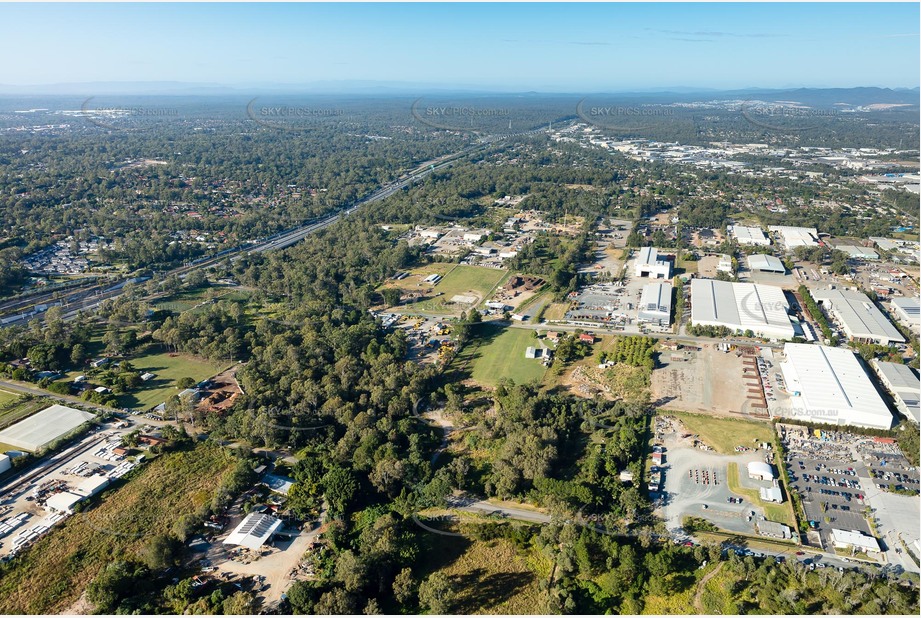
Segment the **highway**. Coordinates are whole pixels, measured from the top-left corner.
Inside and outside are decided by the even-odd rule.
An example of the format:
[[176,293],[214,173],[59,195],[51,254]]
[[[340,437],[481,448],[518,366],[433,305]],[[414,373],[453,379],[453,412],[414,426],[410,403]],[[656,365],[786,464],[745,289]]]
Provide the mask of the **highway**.
[[[333,214],[291,230],[280,233],[256,243],[249,243],[208,258],[161,273],[164,277],[172,275],[184,277],[191,271],[209,267],[226,259],[238,259],[242,255],[286,248],[302,240],[307,236],[332,225],[341,218],[349,215],[359,208],[383,200],[437,170],[449,166],[459,159],[471,153],[489,148],[491,144],[507,136],[500,136],[492,142],[481,143],[421,164],[395,181],[381,187],[368,196],[348,207]],[[107,300],[121,296],[124,286],[131,279],[122,279],[85,287],[63,293],[59,290],[30,297],[29,302],[25,307],[17,305],[17,315],[0,318],[0,327],[25,323],[34,318],[41,318],[45,309],[37,310],[41,305],[60,305],[63,309],[63,319],[71,320],[81,312],[94,310]]]

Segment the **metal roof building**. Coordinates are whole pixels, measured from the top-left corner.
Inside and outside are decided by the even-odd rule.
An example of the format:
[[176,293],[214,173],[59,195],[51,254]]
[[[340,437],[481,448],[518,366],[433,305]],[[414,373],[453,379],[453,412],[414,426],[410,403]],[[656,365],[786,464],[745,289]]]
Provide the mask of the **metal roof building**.
[[902,364],[880,361],[874,358],[871,362],[885,387],[893,395],[896,405],[900,412],[916,423],[921,423],[921,380],[911,367]]
[[671,278],[672,270],[672,265],[671,261],[659,259],[657,249],[650,247],[643,247],[639,251],[635,264],[635,275],[638,277],[644,277],[668,279]]
[[638,320],[652,323],[667,327],[671,322],[672,294],[672,283],[651,283],[644,286],[642,290],[639,306]]
[[10,457],[5,454],[0,453],[0,474],[9,470],[12,466]]
[[222,543],[232,545],[240,545],[252,549],[257,549],[269,540],[278,530],[282,525],[282,520],[266,514],[251,512],[228,536]]
[[784,346],[785,360],[780,364],[787,391],[792,394],[789,409],[779,416],[835,425],[848,425],[887,430],[891,428],[893,420],[892,414],[854,353],[846,349],[807,344],[795,344],[789,343]]
[[895,297],[890,301],[897,319],[910,328],[917,330],[921,324],[921,303],[917,297]]
[[749,478],[768,481],[775,479],[776,475],[772,466],[762,461],[751,461],[747,466]]
[[696,325],[722,326],[738,331],[752,330],[757,336],[772,338],[791,339],[795,336],[794,327],[787,312],[789,305],[781,288],[765,285],[749,283],[736,283],[705,279],[692,279],[691,284],[691,298],[692,302],[691,321]]
[[809,228],[785,226],[769,226],[768,230],[778,235],[783,246],[788,250],[790,250],[798,246],[818,246],[818,231],[814,228]]
[[865,342],[870,342],[887,345],[893,342],[905,342],[904,337],[865,294],[857,291],[842,289],[820,289],[811,291],[813,298],[841,324],[849,339]]
[[854,245],[837,245],[835,249],[846,253],[853,258],[867,260],[878,260],[880,256],[876,251],[865,247]]
[[740,244],[748,245],[769,246],[771,241],[760,228],[755,227],[737,226],[727,226],[727,233]]
[[86,496],[67,491],[63,491],[52,495],[45,501],[45,508],[50,511],[54,512],[58,512],[71,514],[75,505],[84,500]]
[[64,436],[83,424],[95,418],[94,414],[65,406],[56,404],[16,423],[0,432],[0,443],[4,443],[20,449],[32,452],[38,451]]
[[880,547],[877,540],[873,537],[857,530],[850,530],[832,529],[832,536],[834,545],[839,548],[852,548],[866,552],[880,552]]
[[770,272],[785,273],[786,269],[782,261],[776,257],[771,255],[755,254],[747,257],[747,263],[750,270],[757,271]]
[[776,522],[764,520],[757,523],[757,528],[762,535],[777,538],[788,539],[792,538],[792,531],[789,526]]

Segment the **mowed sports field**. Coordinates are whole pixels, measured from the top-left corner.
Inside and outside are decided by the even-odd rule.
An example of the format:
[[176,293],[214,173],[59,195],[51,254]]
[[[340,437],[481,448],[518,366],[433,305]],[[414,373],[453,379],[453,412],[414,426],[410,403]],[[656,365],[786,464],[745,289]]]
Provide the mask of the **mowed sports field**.
[[467,345],[455,361],[456,366],[467,372],[473,380],[482,385],[496,387],[502,379],[511,379],[517,384],[543,380],[546,369],[538,359],[525,359],[525,352],[528,346],[539,347],[540,343],[533,335],[533,331],[505,327],[492,324],[482,324],[477,326],[476,338]]

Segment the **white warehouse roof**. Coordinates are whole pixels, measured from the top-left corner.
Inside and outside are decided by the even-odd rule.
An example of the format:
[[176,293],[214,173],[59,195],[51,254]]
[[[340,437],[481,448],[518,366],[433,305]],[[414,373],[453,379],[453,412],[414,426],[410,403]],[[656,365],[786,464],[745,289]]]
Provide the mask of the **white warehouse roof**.
[[842,325],[845,332],[850,339],[867,340],[887,345],[891,342],[905,342],[904,337],[865,294],[857,291],[838,289],[821,289],[812,291],[813,298],[824,306]]
[[756,227],[736,226],[728,226],[727,231],[729,235],[735,238],[737,242],[741,244],[766,246],[770,245],[770,241],[761,229]]
[[911,367],[902,364],[880,361],[874,359],[870,362],[875,368],[885,387],[891,392],[900,411],[916,423],[921,423],[921,384],[921,380]]
[[779,258],[771,255],[755,254],[747,257],[748,269],[753,270],[784,273],[787,272],[783,263]]
[[56,404],[16,423],[0,432],[0,442],[31,452],[37,451],[74,430],[82,424],[95,418],[94,414],[65,406]]
[[691,322],[696,325],[724,326],[739,331],[752,330],[757,336],[790,339],[796,335],[788,313],[789,306],[782,289],[777,287],[750,283],[736,283],[705,279],[692,279],[691,284],[691,297],[692,303]]
[[670,261],[658,258],[658,250],[652,247],[643,247],[639,251],[635,264],[635,275],[638,277],[646,277],[667,279],[671,277],[672,265]]
[[769,230],[780,235],[782,243],[786,249],[791,249],[797,246],[818,246],[818,231],[814,228],[809,228],[785,226],[770,226]]
[[761,461],[753,461],[748,463],[748,473],[750,477],[760,477],[765,480],[771,480],[777,478],[771,465]]
[[860,531],[854,530],[850,530],[832,529],[832,534],[834,545],[841,547],[854,547],[863,551],[880,552],[880,546],[875,538]]
[[652,322],[656,322],[664,326],[669,325],[670,321],[672,301],[672,284],[665,282],[661,283],[652,283],[648,284],[643,287],[639,306],[638,319]]
[[897,315],[900,319],[908,325],[917,328],[921,319],[921,303],[917,297],[894,297],[891,301]]
[[267,541],[282,525],[282,520],[266,514],[251,512],[228,536],[222,543],[233,545],[241,545],[251,549],[257,549]]
[[788,392],[794,395],[790,399],[790,410],[783,416],[800,417],[813,422],[890,430],[893,420],[892,414],[854,353],[846,349],[807,344],[795,344],[789,343],[784,346],[785,361],[780,364]]

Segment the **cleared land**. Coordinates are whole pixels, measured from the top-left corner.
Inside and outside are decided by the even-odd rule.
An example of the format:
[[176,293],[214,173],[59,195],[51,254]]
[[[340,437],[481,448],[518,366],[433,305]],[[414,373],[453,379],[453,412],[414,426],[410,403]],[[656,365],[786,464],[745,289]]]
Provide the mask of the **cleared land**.
[[88,584],[108,563],[135,557],[152,536],[168,532],[182,514],[192,513],[211,500],[212,494],[235,463],[219,447],[200,445],[193,450],[164,455],[147,464],[130,483],[116,489],[97,507],[71,517],[15,560],[0,577],[0,614],[42,614],[61,612],[80,596]]
[[157,310],[167,310],[179,313],[193,309],[211,300],[245,300],[251,294],[246,290],[227,287],[208,287],[194,290],[180,292],[156,301],[154,305]]
[[206,379],[227,368],[228,363],[220,364],[185,355],[162,352],[129,359],[138,371],[155,373],[156,377],[143,385],[139,390],[118,396],[118,402],[120,407],[142,410],[146,410],[163,402],[178,392],[175,385],[177,379],[188,376],[198,381]]
[[456,362],[461,366],[467,367],[473,380],[480,384],[488,386],[497,386],[501,379],[508,378],[519,384],[542,379],[546,370],[539,360],[525,358],[526,348],[530,346],[538,347],[540,343],[530,330],[507,328],[491,324],[483,324],[476,327],[475,335],[476,339],[470,342],[459,355]]
[[773,428],[767,424],[728,418],[668,411],[665,415],[675,417],[680,420],[690,433],[698,435],[701,440],[721,454],[734,454],[736,446],[752,447],[754,441],[773,443]]
[[[399,281],[389,281],[380,288],[397,288],[411,292],[421,292],[431,298],[401,307],[425,312],[446,314],[457,313],[470,307],[452,304],[451,299],[456,295],[476,297],[477,301],[471,305],[475,306],[485,300],[500,282],[507,276],[509,271],[475,266],[457,265],[450,263],[434,263],[407,271],[409,276]],[[439,274],[444,277],[434,286],[422,280],[431,274]]]

